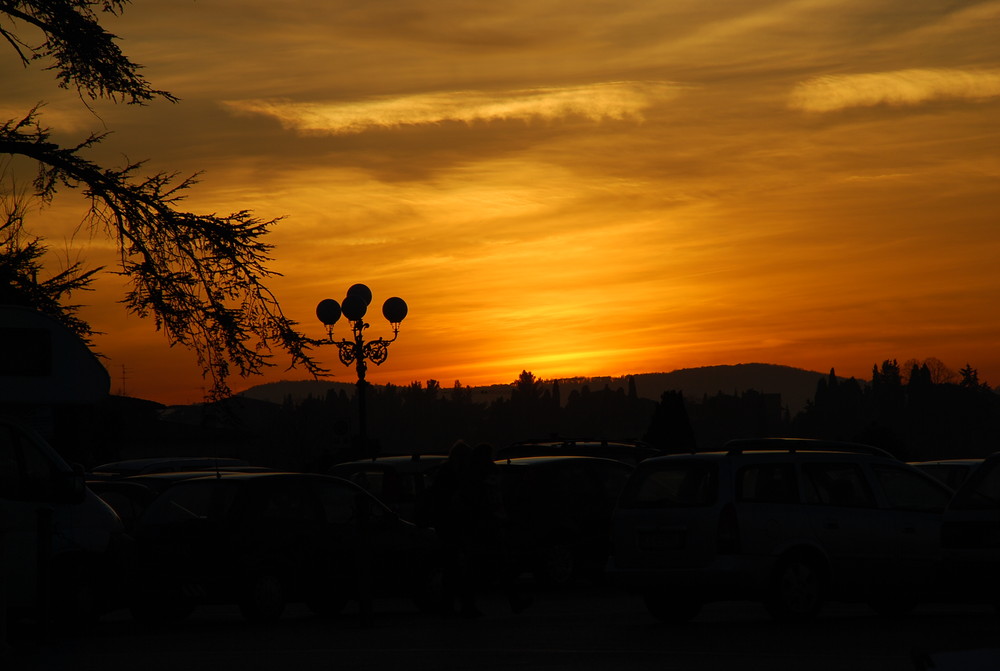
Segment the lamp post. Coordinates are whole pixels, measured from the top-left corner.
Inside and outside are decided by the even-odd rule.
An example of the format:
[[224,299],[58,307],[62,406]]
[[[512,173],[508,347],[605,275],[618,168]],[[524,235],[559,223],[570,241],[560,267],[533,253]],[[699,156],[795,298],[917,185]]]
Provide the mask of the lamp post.
[[[324,299],[317,305],[316,315],[327,328],[327,340],[318,343],[337,345],[340,362],[347,366],[354,364],[357,375],[357,393],[359,412],[359,438],[362,450],[367,450],[366,403],[365,395],[367,360],[379,366],[387,359],[389,345],[397,339],[401,322],[407,316],[408,308],[403,298],[391,297],[385,301],[382,308],[383,315],[389,322],[393,331],[392,339],[379,338],[365,342],[363,333],[370,325],[363,320],[373,296],[371,291],[365,284],[354,284],[349,288],[342,304],[332,299]],[[334,340],[333,327],[342,315],[352,324],[352,339]]]

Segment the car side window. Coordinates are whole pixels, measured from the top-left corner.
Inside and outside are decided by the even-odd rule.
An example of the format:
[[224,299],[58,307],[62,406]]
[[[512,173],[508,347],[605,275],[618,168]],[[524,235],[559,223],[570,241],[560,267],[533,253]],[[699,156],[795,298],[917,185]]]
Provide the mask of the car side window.
[[815,504],[846,507],[862,507],[875,508],[875,502],[860,466],[852,463],[808,463],[803,465],[803,470],[806,476],[806,502]]
[[320,485],[318,489],[321,503],[329,523],[341,525],[356,524],[365,520],[378,521],[385,517],[386,511],[379,503],[363,490],[344,483],[331,482]]
[[922,477],[918,474],[901,469],[885,466],[874,466],[873,470],[880,485],[891,507],[895,509],[906,510],[936,512],[942,512],[951,498],[950,494],[944,487],[940,487]]
[[737,495],[739,501],[761,503],[797,503],[799,499],[799,493],[793,464],[769,463],[744,466],[739,473],[737,484],[738,490]]

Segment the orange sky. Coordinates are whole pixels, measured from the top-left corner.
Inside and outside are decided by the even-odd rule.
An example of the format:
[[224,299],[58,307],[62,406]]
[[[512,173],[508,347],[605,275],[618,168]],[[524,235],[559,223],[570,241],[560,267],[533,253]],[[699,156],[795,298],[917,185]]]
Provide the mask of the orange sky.
[[[411,310],[384,366],[370,369],[370,381],[403,384],[437,378],[444,386],[511,382],[524,368],[543,378],[665,371],[707,365],[765,361],[868,379],[875,362],[937,357],[956,370],[969,362],[990,384],[1000,385],[1000,68],[1000,2],[805,0],[652,2],[541,0],[482,3],[404,0],[389,2],[139,1],[107,25],[152,83],[182,99],[139,108],[99,102],[90,110],[39,67],[21,69],[9,47],[1,64],[0,118],[11,118],[46,100],[42,119],[67,144],[93,131],[114,131],[89,157],[114,164],[148,158],[148,171],[205,172],[185,206],[201,213],[251,209],[262,218],[285,217],[273,230],[275,290],[286,313],[314,338],[325,334],[313,311],[321,298],[341,299],[350,284],[365,282],[374,293],[370,335],[391,335],[378,307],[389,296],[403,296]],[[171,347],[151,323],[124,315],[122,279],[106,273],[83,301],[119,392],[137,396],[168,403],[197,402],[206,386],[187,351]],[[64,196],[28,222],[48,239],[56,265],[69,258],[114,264],[106,240],[76,231],[77,203]],[[265,381],[306,377],[279,354],[266,377],[232,380],[236,390]],[[330,347],[317,353],[340,380],[355,380]]]

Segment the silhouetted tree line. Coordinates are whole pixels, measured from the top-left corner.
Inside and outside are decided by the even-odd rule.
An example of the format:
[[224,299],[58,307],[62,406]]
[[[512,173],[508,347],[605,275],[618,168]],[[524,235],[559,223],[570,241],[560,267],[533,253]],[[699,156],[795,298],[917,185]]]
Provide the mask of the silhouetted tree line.
[[622,388],[581,386],[564,396],[557,381],[547,383],[526,370],[510,385],[510,393],[488,402],[478,400],[473,389],[457,381],[449,388],[436,381],[370,387],[367,394],[369,446],[359,445],[357,399],[342,388],[296,402],[289,397],[282,405],[237,396],[215,403],[183,407],[183,412],[166,415],[161,405],[118,397],[97,412],[74,413],[72,425],[58,427],[54,441],[67,458],[89,466],[116,459],[160,455],[210,454],[245,458],[256,464],[295,470],[322,470],[336,462],[382,454],[443,453],[456,439],[502,446],[518,440],[553,437],[582,439],[641,440],[669,452],[712,448],[731,438],[792,436],[850,440],[875,444],[907,460],[987,455],[1000,449],[1000,398],[970,366],[951,374],[927,363],[911,362],[906,370],[893,359],[874,367],[871,381],[838,378],[833,370],[818,379],[815,397],[793,417],[778,394],[747,390],[688,398],[680,391],[665,391],[657,402],[639,396],[631,377]]
[[871,382],[865,384],[853,379],[839,380],[833,371],[818,382],[815,397],[792,421],[791,429],[794,435],[859,441],[883,447],[901,459],[912,460],[984,456],[1000,450],[1000,396],[979,378],[977,370],[967,365],[956,374],[941,370],[936,359],[900,365],[894,358],[873,367]]

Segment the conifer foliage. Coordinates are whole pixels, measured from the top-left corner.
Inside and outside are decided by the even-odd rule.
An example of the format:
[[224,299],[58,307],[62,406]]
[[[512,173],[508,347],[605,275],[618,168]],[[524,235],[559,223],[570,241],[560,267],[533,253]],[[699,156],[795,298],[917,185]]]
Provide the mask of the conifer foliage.
[[[190,213],[180,207],[185,191],[195,184],[195,177],[182,177],[172,172],[141,176],[142,162],[116,168],[100,165],[86,158],[88,151],[105,137],[92,134],[73,146],[55,143],[36,106],[17,119],[0,120],[0,154],[23,156],[35,161],[39,168],[33,184],[35,194],[47,202],[63,187],[80,189],[90,203],[84,222],[118,242],[120,272],[129,282],[123,303],[132,314],[153,319],[155,326],[165,332],[171,344],[181,344],[193,350],[205,375],[212,380],[210,398],[227,396],[229,374],[251,375],[270,365],[273,348],[290,354],[292,366],[301,365],[314,375],[322,372],[309,354],[311,341],[297,331],[295,322],[284,316],[277,299],[264,282],[277,274],[269,269],[271,247],[264,238],[279,219],[260,219],[247,209],[226,215]],[[127,4],[124,0],[0,0],[0,34],[26,68],[40,61],[54,73],[59,87],[76,89],[81,98],[102,98],[126,104],[145,104],[155,99],[178,102],[171,93],[154,89],[140,74],[140,68],[119,49],[116,36],[104,30],[100,21],[103,15],[121,13]]]

